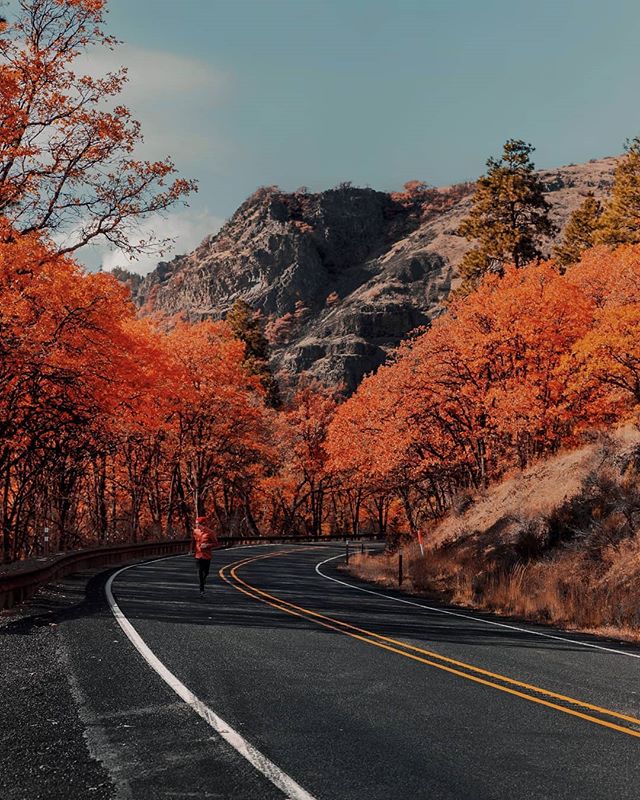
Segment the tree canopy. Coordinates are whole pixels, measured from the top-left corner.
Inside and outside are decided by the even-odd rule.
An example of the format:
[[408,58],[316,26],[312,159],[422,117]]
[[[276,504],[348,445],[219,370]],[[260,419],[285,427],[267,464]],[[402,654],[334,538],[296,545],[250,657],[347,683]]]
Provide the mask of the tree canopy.
[[126,68],[97,77],[80,72],[83,54],[96,48],[113,49],[118,42],[104,30],[105,0],[19,0],[16,19],[0,27],[0,213],[17,233],[44,233],[58,254],[70,253],[99,238],[132,254],[146,252],[162,243],[151,238],[139,242],[139,221],[148,215],[164,211],[196,188],[195,182],[176,177],[172,160],[149,161],[136,158],[136,148],[141,140],[141,127],[118,98],[127,79]]
[[612,246],[640,243],[640,135],[625,144],[626,153],[620,160],[615,170],[614,183],[610,197],[605,207],[601,220],[597,237],[598,242]]
[[463,280],[461,290],[463,294],[475,289],[484,275],[490,272],[502,272],[507,264],[513,264],[518,268],[541,258],[543,238],[554,234],[555,228],[549,217],[550,207],[544,195],[545,187],[535,173],[531,155],[535,148],[521,140],[510,139],[505,144],[500,159],[490,158],[487,162],[487,173],[478,180],[471,212],[459,227],[458,234],[475,243],[474,247],[464,256],[460,269]]
[[554,256],[558,264],[564,268],[579,261],[581,254],[595,244],[598,235],[601,222],[602,208],[601,202],[595,198],[593,192],[589,192],[583,202],[571,215],[565,227],[562,240],[554,249]]

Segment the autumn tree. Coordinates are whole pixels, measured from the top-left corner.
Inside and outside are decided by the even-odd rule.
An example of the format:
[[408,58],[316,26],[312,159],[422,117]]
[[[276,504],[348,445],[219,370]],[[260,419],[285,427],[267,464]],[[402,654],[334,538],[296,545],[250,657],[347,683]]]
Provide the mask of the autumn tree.
[[597,308],[615,305],[625,305],[636,302],[640,296],[640,247],[632,245],[623,245],[613,250],[603,245],[599,245],[583,252],[579,263],[566,272],[565,280],[575,286],[591,300]]
[[602,208],[601,202],[594,196],[593,192],[589,192],[583,202],[571,215],[565,227],[562,240],[554,249],[554,256],[559,265],[564,268],[579,261],[581,256],[584,251],[594,246],[599,231]]
[[35,234],[22,235],[12,232],[0,246],[0,434],[0,479],[3,489],[0,505],[4,561],[17,556],[23,546],[19,538],[32,530],[36,513],[56,526],[60,547],[72,541],[68,527],[77,484],[100,448],[98,443],[113,418],[133,413],[142,397],[154,396],[153,382],[160,369],[152,367],[153,357],[146,358],[132,328],[133,312],[126,289],[107,274],[84,275],[74,263],[51,253]]
[[458,234],[476,244],[464,257],[460,269],[463,280],[460,292],[465,294],[476,288],[481,278],[488,272],[501,272],[506,264],[511,263],[519,268],[541,257],[543,237],[553,235],[555,228],[549,217],[550,207],[544,195],[545,187],[535,173],[531,157],[534,147],[522,141],[510,139],[505,143],[502,156],[498,159],[492,157],[487,162],[488,172],[478,180],[471,212],[458,228]]
[[245,362],[251,374],[258,376],[266,393],[265,397],[267,404],[274,408],[280,407],[281,401],[278,383],[270,369],[269,360],[269,342],[265,334],[264,321],[261,314],[253,309],[245,300],[238,299],[228,313],[226,319],[233,332],[245,345]]
[[[164,447],[168,414],[164,401],[172,385],[161,334],[136,318],[127,290],[109,275],[86,275],[68,256],[81,246],[100,238],[133,254],[147,250],[152,241],[138,242],[137,227],[143,217],[165,210],[195,187],[193,183],[175,178],[171,160],[151,162],[136,158],[141,128],[117,98],[127,78],[125,69],[99,77],[84,75],[80,67],[88,51],[113,48],[118,42],[104,31],[104,0],[17,0],[10,24],[0,25],[0,336],[0,519],[3,561],[37,552],[45,527],[51,531],[51,545],[61,549],[109,536],[135,538],[151,514],[157,523],[165,490]],[[152,473],[155,477],[155,496],[151,497]]]
[[[635,411],[635,422],[640,404],[640,350],[638,332],[640,328],[640,302],[622,305],[608,305],[598,311],[593,328],[574,345],[573,352],[574,368],[572,372],[572,386],[587,397],[590,407],[590,419],[611,424],[617,418],[625,419],[632,416],[631,412]],[[576,361],[580,368],[575,368]]]
[[625,146],[626,153],[619,161],[615,171],[614,182],[610,198],[604,210],[597,238],[598,242],[611,246],[640,243],[640,135],[631,140]]
[[549,262],[521,270],[509,265],[503,276],[489,275],[474,294],[454,300],[447,315],[436,320],[427,332],[401,345],[394,360],[364,380],[356,392],[338,409],[328,434],[330,465],[343,483],[366,493],[381,490],[402,500],[407,529],[414,535],[448,507],[461,487],[479,488],[500,477],[509,467],[522,466],[570,441],[577,423],[583,421],[587,412],[569,386],[563,360],[592,323],[595,302],[583,288],[560,274]]
[[[392,366],[383,367],[376,373],[366,377],[354,395],[337,407],[327,434],[326,444],[328,467],[333,476],[335,513],[341,512],[345,521],[342,528],[358,533],[360,513],[363,503],[373,508],[377,533],[386,534],[390,498],[399,491],[398,466],[404,463],[403,441],[393,414],[401,395]],[[389,429],[393,429],[394,447],[385,457],[384,451],[389,441],[386,435]]]
[[565,362],[565,373],[562,378],[576,394],[580,403],[587,408],[586,421],[593,426],[615,424],[616,420],[638,419],[638,410],[640,406],[640,349],[638,345],[638,331],[640,327],[640,248],[636,245],[621,245],[613,251],[601,245],[586,252],[580,262],[567,272],[567,278],[597,306],[593,322],[586,334],[577,340]]
[[331,475],[327,467],[327,456],[325,445],[328,428],[337,406],[337,399],[335,393],[314,380],[303,376],[298,382],[292,397],[286,404],[279,415],[276,427],[278,443],[278,471],[269,477],[264,486],[275,512],[270,519],[270,528],[279,527],[288,534],[318,536],[322,534],[324,521],[330,513],[331,487]]
[[141,140],[140,125],[117,99],[127,79],[125,68],[96,78],[81,72],[81,59],[90,49],[113,49],[118,42],[104,31],[105,0],[19,0],[16,19],[0,28],[0,213],[10,222],[12,230],[24,234],[39,232],[47,234],[59,254],[70,253],[99,238],[132,254],[147,252],[159,241],[138,241],[139,222],[145,215],[162,212],[195,188],[194,182],[175,178],[172,160],[148,161],[137,159],[134,151]]
[[168,343],[177,372],[177,380],[173,388],[175,403],[175,449],[172,458],[177,467],[176,486],[179,498],[178,507],[184,526],[188,531],[197,505],[200,513],[206,510],[214,514],[223,530],[241,523],[246,524],[252,533],[256,533],[251,504],[251,494],[256,474],[269,449],[268,432],[263,424],[266,413],[259,377],[250,374],[246,365],[244,344],[233,334],[227,322],[206,321],[196,325],[181,323],[170,333]]

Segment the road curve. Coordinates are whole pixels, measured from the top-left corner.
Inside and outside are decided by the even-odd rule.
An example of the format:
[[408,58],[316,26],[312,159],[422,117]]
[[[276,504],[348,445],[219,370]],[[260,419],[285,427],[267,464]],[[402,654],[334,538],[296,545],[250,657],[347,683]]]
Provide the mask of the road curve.
[[[187,691],[181,695],[211,726],[212,747],[233,753],[233,798],[283,798],[337,800],[408,798],[474,800],[489,798],[637,798],[638,792],[640,741],[640,650],[533,626],[505,626],[484,615],[449,613],[395,593],[375,590],[337,572],[339,548],[322,546],[268,546],[217,552],[205,601],[198,598],[192,558],[178,557],[129,568],[117,574],[110,588],[121,619],[147,661],[138,666],[161,673],[155,677]],[[194,786],[210,785],[212,797],[225,797],[213,765],[201,756],[192,769]],[[177,750],[185,749],[179,728],[175,733]],[[181,796],[191,796],[183,777]]]

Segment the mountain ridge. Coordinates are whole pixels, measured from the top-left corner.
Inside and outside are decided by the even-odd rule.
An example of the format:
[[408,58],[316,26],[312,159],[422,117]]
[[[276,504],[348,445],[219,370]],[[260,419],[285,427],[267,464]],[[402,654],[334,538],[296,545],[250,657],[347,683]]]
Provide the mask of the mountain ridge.
[[[272,347],[274,371],[286,373],[305,372],[327,384],[342,385],[351,392],[366,373],[376,369],[411,330],[425,325],[442,312],[447,295],[458,283],[458,265],[471,244],[454,233],[471,206],[474,182],[434,188],[413,180],[400,192],[389,193],[345,184],[322,192],[285,192],[276,187],[262,187],[246,200],[216,234],[209,236],[191,253],[160,264],[143,279],[129,277],[133,298],[143,314],[158,311],[191,319],[222,318],[237,299],[242,299],[263,313]],[[601,198],[611,186],[616,156],[580,164],[538,171],[552,207],[551,215],[559,230],[589,190]],[[545,252],[549,254],[553,241],[545,242]]]

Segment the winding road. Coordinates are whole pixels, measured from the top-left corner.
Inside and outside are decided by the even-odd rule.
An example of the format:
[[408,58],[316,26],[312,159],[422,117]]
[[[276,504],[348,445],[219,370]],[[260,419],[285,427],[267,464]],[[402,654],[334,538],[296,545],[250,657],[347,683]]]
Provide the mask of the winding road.
[[[136,761],[137,788],[133,797],[206,797],[341,800],[529,798],[637,798],[640,775],[640,650],[592,638],[431,605],[427,601],[363,584],[337,570],[344,550],[331,546],[280,546],[228,550],[216,553],[206,599],[198,599],[192,560],[182,556],[119,570],[106,587],[111,608],[127,636],[128,658],[135,652],[135,673],[160,685],[183,722],[148,727],[146,736],[157,736],[157,746]],[[180,759],[179,781],[144,765],[155,755],[157,760]],[[132,663],[113,692],[126,695]],[[117,771],[118,749],[108,748]]]

